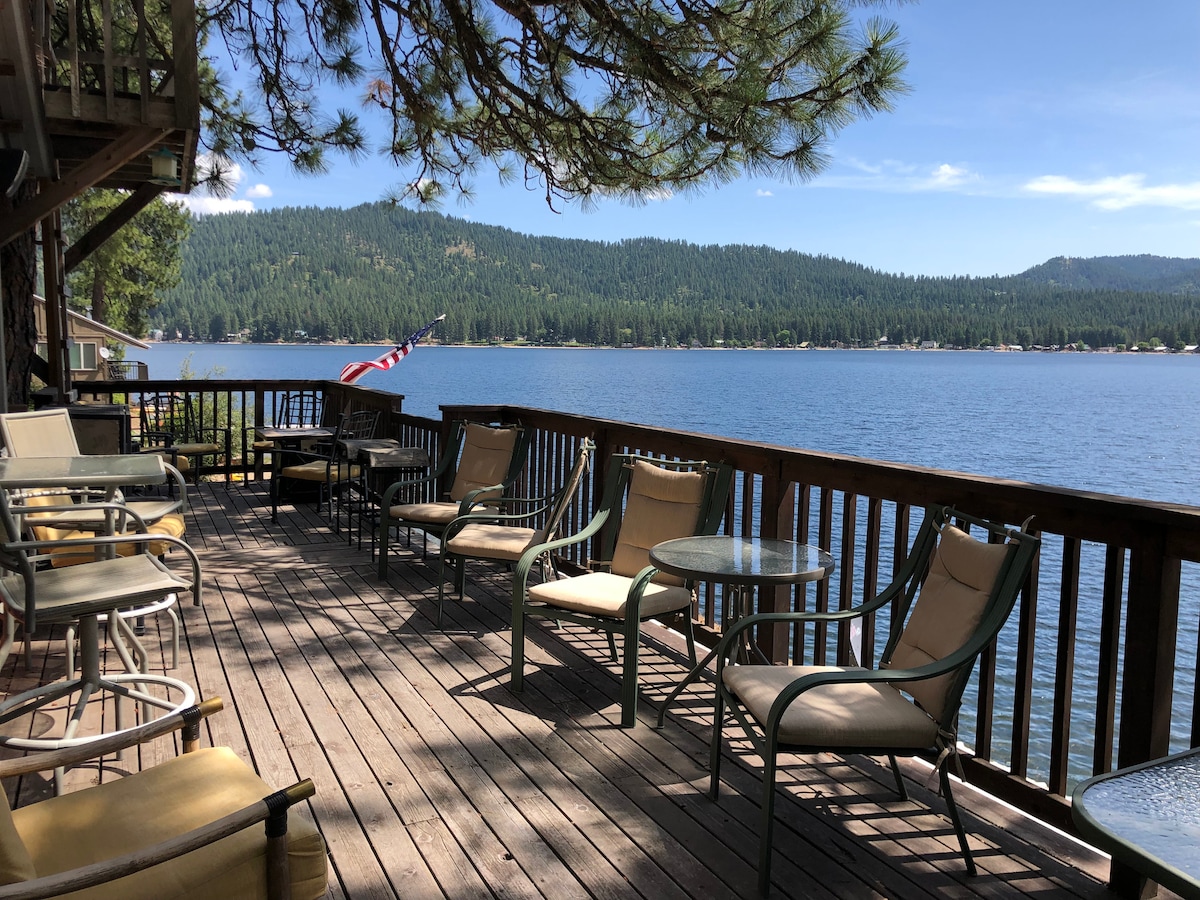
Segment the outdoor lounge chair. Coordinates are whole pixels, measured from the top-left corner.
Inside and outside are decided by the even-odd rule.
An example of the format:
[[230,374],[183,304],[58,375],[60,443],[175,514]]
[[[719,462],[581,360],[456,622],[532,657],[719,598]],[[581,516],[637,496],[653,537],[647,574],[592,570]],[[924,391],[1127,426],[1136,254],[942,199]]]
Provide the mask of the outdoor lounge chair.
[[[385,580],[392,529],[415,527],[439,537],[453,519],[467,514],[478,504],[499,507],[504,493],[513,485],[524,467],[529,438],[525,429],[519,426],[492,427],[487,425],[456,421],[452,423],[449,443],[433,472],[427,476],[395,482],[386,489],[380,502],[380,550],[377,573]],[[406,497],[415,491],[424,495],[424,501],[396,503],[397,497]],[[431,495],[445,479],[451,482],[450,490],[434,500]]]
[[[441,627],[447,563],[455,568],[454,584],[462,600],[465,581],[465,560],[469,558],[516,563],[529,547],[544,543],[556,536],[568,509],[577,494],[590,465],[596,444],[588,438],[583,438],[576,453],[574,465],[558,490],[546,498],[505,498],[504,513],[489,511],[471,513],[454,519],[447,525],[442,537],[440,556],[437,625]],[[554,571],[552,556],[548,553],[542,556],[544,581]]]
[[[514,572],[511,685],[515,692],[523,689],[526,617],[537,616],[580,624],[607,631],[613,660],[617,658],[613,634],[622,634],[621,725],[626,728],[635,725],[638,688],[638,655],[641,621],[682,613],[692,666],[697,662],[691,625],[692,585],[659,571],[649,563],[648,549],[663,541],[690,535],[715,533],[724,513],[732,472],[729,466],[704,462],[674,462],[628,454],[613,454],[606,473],[603,498],[591,521],[578,533],[531,547],[521,557]],[[601,559],[590,564],[590,573],[529,585],[530,570],[544,555],[599,535]]]
[[[758,888],[763,896],[769,891],[777,757],[781,751],[805,754],[826,752],[888,756],[901,799],[908,798],[895,757],[928,753],[935,759],[942,790],[969,874],[976,871],[951,787],[949,765],[957,760],[957,717],[963,693],[978,655],[996,639],[1028,577],[1040,543],[1036,536],[939,507],[928,509],[908,558],[892,583],[874,599],[854,609],[832,612],[780,612],[751,615],[738,621],[722,637],[718,650],[716,705],[710,757],[710,796],[715,800],[719,793],[722,731],[727,707],[742,726],[764,764]],[[829,666],[734,665],[730,659],[744,630],[777,623],[845,622],[890,606],[892,626],[878,669]],[[950,523],[951,517],[981,530],[992,543],[982,543]]]
[[379,413],[375,410],[362,410],[340,416],[333,438],[326,443],[318,443],[308,450],[290,450],[273,454],[271,489],[272,508],[271,522],[278,522],[278,504],[285,480],[318,485],[318,510],[323,501],[328,503],[329,516],[338,530],[338,518],[334,514],[334,496],[340,487],[360,477],[361,467],[347,458],[339,442],[343,440],[372,438],[378,425]]
[[326,895],[328,868],[325,843],[307,815],[288,814],[291,807],[314,795],[314,784],[307,780],[276,792],[227,747],[198,749],[199,720],[221,708],[221,700],[211,699],[138,728],[86,745],[0,761],[0,777],[12,777],[81,763],[182,729],[184,754],[159,764],[100,784],[11,810],[5,792],[0,798],[0,898],[71,897],[80,900],[207,900],[212,897],[227,900],[315,900]]

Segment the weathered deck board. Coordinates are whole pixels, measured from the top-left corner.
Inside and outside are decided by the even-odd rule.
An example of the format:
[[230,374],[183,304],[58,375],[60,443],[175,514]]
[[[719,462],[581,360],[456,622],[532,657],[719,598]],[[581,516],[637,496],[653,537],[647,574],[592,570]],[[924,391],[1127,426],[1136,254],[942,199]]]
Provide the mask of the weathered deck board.
[[[643,648],[643,702],[637,729],[618,728],[618,673],[603,638],[576,627],[531,626],[525,692],[509,692],[509,578],[490,566],[470,566],[467,600],[446,603],[444,632],[434,627],[437,556],[400,552],[384,585],[367,555],[333,532],[311,506],[284,504],[273,527],[263,484],[204,485],[193,493],[188,537],[205,566],[204,606],[182,606],[186,634],[179,676],[226,702],[226,711],[207,721],[206,740],[232,746],[274,784],[311,776],[318,790],[309,808],[330,845],[331,896],[338,897],[744,897],[754,895],[760,784],[756,762],[744,741],[727,746],[720,801],[706,799],[712,687],[700,683],[682,694],[662,731],[651,728],[657,703],[686,670],[679,642],[661,631]],[[898,803],[887,767],[866,759],[826,755],[782,768],[773,880],[775,895],[799,897],[1103,897],[1104,859],[964,789],[961,796],[981,875],[967,878],[942,801],[925,788],[929,769],[908,762],[911,801]],[[0,674],[0,687],[14,691],[62,670],[62,635],[35,639],[35,674],[26,672],[17,652]],[[170,742],[123,760],[69,773],[73,789],[176,752]],[[20,803],[45,790],[44,782],[16,795]],[[154,654],[154,672],[165,666],[164,650]],[[166,637],[166,620],[149,625]]]

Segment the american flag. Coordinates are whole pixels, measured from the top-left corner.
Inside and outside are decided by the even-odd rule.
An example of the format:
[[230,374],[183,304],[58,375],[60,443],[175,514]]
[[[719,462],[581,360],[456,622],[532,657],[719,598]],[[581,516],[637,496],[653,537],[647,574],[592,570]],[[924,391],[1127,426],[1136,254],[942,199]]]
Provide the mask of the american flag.
[[436,324],[446,318],[443,314],[413,334],[404,342],[394,347],[378,358],[372,361],[350,363],[344,367],[339,377],[339,381],[343,383],[354,384],[364,375],[373,368],[382,371],[389,369],[405,357],[415,348],[416,344],[432,330]]

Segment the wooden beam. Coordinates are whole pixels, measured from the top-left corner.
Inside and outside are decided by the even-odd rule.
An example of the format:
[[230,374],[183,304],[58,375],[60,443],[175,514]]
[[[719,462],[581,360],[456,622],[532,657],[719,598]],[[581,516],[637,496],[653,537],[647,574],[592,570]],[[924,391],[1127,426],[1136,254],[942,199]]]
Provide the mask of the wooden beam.
[[0,246],[27,230],[50,213],[64,205],[71,199],[104,179],[130,160],[145,152],[170,134],[169,129],[140,128],[131,130],[58,181],[50,183],[31,201],[14,210],[0,226]]
[[165,191],[165,186],[145,182],[65,252],[65,271],[69,273],[124,225]]

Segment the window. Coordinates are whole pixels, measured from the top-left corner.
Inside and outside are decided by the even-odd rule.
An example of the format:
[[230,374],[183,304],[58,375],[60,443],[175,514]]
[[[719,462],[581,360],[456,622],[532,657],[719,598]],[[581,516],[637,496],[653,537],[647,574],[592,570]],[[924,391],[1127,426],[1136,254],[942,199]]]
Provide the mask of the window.
[[[98,367],[98,345],[94,342],[82,342],[72,340],[69,344],[70,367],[72,371],[95,371]],[[44,359],[48,359],[48,349],[46,341],[38,341],[35,352]]]

